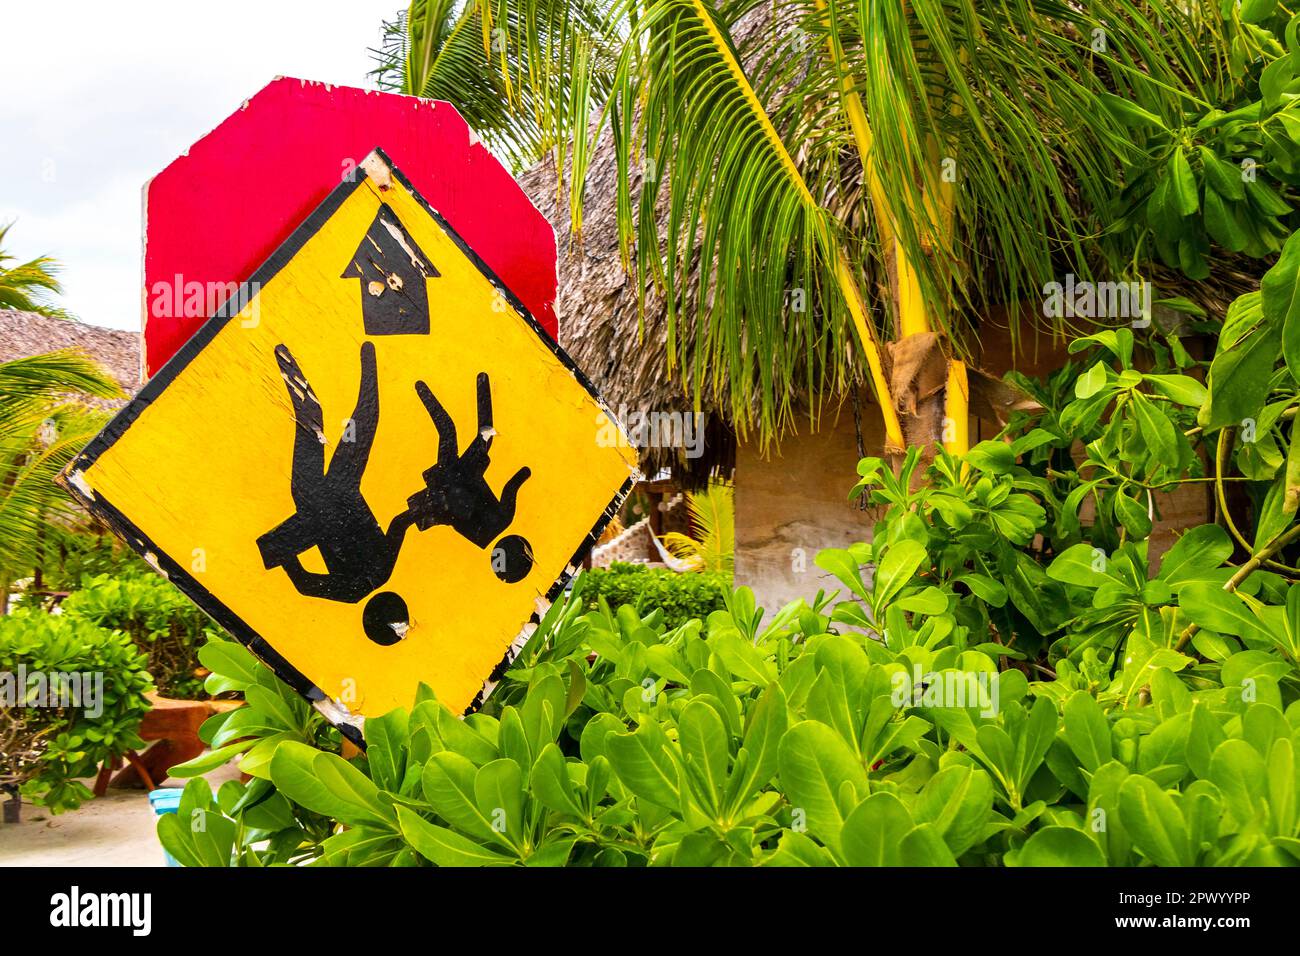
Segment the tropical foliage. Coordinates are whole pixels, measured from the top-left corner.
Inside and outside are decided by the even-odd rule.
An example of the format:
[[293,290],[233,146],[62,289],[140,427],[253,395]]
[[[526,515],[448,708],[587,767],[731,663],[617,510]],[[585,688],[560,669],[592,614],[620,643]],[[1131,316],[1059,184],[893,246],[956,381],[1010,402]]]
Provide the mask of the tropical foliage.
[[23,611],[0,618],[0,790],[17,794],[56,813],[76,808],[92,794],[78,778],[92,777],[102,762],[114,762],[129,750],[144,747],[137,730],[150,705],[144,695],[153,688],[144,657],[127,636],[81,620],[31,611]]
[[[518,169],[534,163],[548,150],[558,150],[562,162],[566,151],[565,134],[585,125],[589,97],[601,97],[608,89],[613,38],[605,34],[600,0],[530,0],[524,4],[485,0],[416,0],[383,28],[382,46],[374,52],[378,65],[373,75],[381,89],[452,102],[477,134]],[[575,145],[572,160],[581,167],[582,148]]]
[[17,263],[16,257],[5,252],[4,246],[7,235],[13,224],[0,225],[0,309],[10,309],[62,317],[68,314],[61,308],[51,303],[50,297],[62,291],[57,277],[58,265],[53,259],[43,256],[25,263]]
[[221,633],[217,626],[173,585],[149,568],[133,573],[103,574],[83,580],[78,589],[61,603],[62,614],[108,629],[124,632],[147,656],[147,668],[159,692],[170,698],[193,698],[202,696],[202,680],[197,652],[205,638]]
[[54,483],[54,478],[105,424],[109,415],[86,406],[78,397],[121,398],[121,390],[98,365],[76,352],[62,351],[0,363],[0,594],[7,594],[11,583],[28,575],[45,559],[46,530],[52,522],[76,520],[71,501]]
[[684,561],[691,570],[705,570],[729,575],[734,570],[735,538],[735,514],[734,489],[731,484],[714,480],[704,491],[684,493],[691,533],[670,532],[662,536],[663,545],[676,557]]
[[[475,90],[487,84],[509,85],[512,121],[545,133],[512,139],[573,154],[566,184],[579,229],[588,158],[602,134],[613,137],[622,253],[643,294],[662,297],[669,329],[667,362],[693,394],[716,399],[742,434],[752,425],[766,438],[791,423],[796,395],[812,410],[865,375],[881,395],[890,444],[905,445],[895,408],[908,397],[887,394],[888,340],[937,333],[933,346],[953,360],[964,355],[971,331],[996,304],[1038,300],[1044,283],[1066,274],[1117,281],[1163,281],[1159,260],[1203,278],[1210,258],[1275,251],[1290,229],[1296,137],[1289,14],[1278,4],[1123,2],[984,4],[968,0],[926,0],[901,6],[891,0],[650,0],[612,0],[559,15],[557,6],[485,2],[454,7],[461,19],[509,23],[479,49],[447,60],[474,64],[445,94],[474,113]],[[408,92],[422,90],[447,27],[425,29],[423,47],[409,40],[384,57],[384,76]],[[403,22],[413,38],[418,22],[447,22],[452,8],[416,3]],[[963,389],[949,386],[952,417],[964,419]],[[1175,290],[1157,288],[1155,298],[1179,300]],[[500,118],[483,116],[486,131],[500,129]],[[545,49],[548,70],[529,57]],[[1013,335],[1024,317],[1011,309]],[[918,444],[940,436],[908,434]]]
[[607,568],[593,569],[585,574],[581,596],[587,610],[594,611],[604,607],[615,611],[624,606],[630,606],[640,614],[658,611],[664,624],[671,629],[693,618],[707,618],[710,613],[723,607],[731,586],[730,575],[714,572],[685,574],[662,568],[652,568],[643,564],[615,562]]
[[[587,604],[584,580],[551,611],[481,711],[461,719],[423,691],[411,707],[366,722],[367,753],[345,760],[332,730],[238,646],[214,642],[202,654],[214,672],[209,689],[244,689],[250,707],[204,725],[215,752],[176,772],[194,775],[238,754],[251,784],[190,782],[182,807],[206,822],[198,830],[175,819],[159,824],[164,846],[188,865],[315,863],[331,865],[1295,865],[1300,859],[1296,749],[1300,744],[1300,603],[1292,423],[1300,395],[1285,346],[1256,371],[1252,405],[1232,382],[1254,335],[1285,338],[1300,271],[1291,240],[1258,292],[1240,298],[1209,366],[1208,389],[1178,335],[1115,328],[1075,342],[1076,361],[1041,381],[1019,380],[1039,403],[962,458],[940,452],[927,467],[913,448],[897,470],[866,457],[851,495],[867,495],[880,514],[870,542],[820,552],[815,563],[842,587],[786,606],[769,619],[745,587],[725,593],[725,608],[672,625],[660,608]],[[1156,561],[1150,535],[1171,487],[1215,485],[1223,522],[1190,528]]]

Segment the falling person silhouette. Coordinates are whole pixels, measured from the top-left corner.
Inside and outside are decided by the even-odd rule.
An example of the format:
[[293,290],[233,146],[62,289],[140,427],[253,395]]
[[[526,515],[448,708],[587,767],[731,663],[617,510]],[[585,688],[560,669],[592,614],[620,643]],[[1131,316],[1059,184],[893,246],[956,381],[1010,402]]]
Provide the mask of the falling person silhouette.
[[[477,404],[478,432],[464,453],[460,455],[455,423],[425,382],[417,380],[415,388],[438,432],[439,444],[437,463],[423,473],[426,487],[408,499],[408,512],[421,531],[437,525],[447,525],[480,548],[486,549],[514,520],[518,490],[531,474],[529,467],[521,467],[505,484],[498,499],[484,476],[490,462],[489,453],[494,436],[490,383],[488,375],[482,371],[477,378]],[[506,583],[514,583],[524,578],[532,568],[533,558],[530,544],[519,535],[505,535],[492,550],[492,567],[495,574]]]
[[[297,590],[304,595],[353,604],[385,583],[392,573],[405,533],[414,520],[408,511],[395,516],[385,532],[359,490],[378,425],[379,403],[374,344],[367,342],[361,346],[361,383],[352,421],[354,435],[338,444],[326,468],[322,410],[319,402],[289,349],[281,343],[274,352],[294,412],[296,425],[290,491],[297,512],[256,540],[267,570],[282,566]],[[318,548],[327,570],[324,574],[304,569],[299,556],[313,547]],[[404,606],[398,596],[389,594],[381,604]]]

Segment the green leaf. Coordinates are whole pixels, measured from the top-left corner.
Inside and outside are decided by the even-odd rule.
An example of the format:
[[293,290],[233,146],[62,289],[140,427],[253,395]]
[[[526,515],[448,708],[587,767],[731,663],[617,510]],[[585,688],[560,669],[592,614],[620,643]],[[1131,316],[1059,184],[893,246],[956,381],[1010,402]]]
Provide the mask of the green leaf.
[[1155,404],[1139,393],[1133,393],[1129,404],[1134,411],[1144,443],[1157,462],[1175,464],[1178,459],[1177,432],[1172,422]]
[[764,860],[763,865],[781,867],[811,867],[834,866],[835,861],[830,852],[804,833],[796,831],[786,830],[782,834],[776,850]]
[[1226,531],[1216,524],[1206,524],[1195,527],[1181,536],[1162,558],[1158,577],[1167,584],[1174,593],[1178,593],[1189,584],[1200,582],[1222,585],[1222,581],[1215,581],[1215,574],[1233,553],[1233,545]]
[[757,791],[769,783],[779,767],[779,745],[788,727],[789,711],[785,695],[779,684],[773,683],[767,687],[759,697],[749,716],[749,723],[743,738],[742,751],[746,756],[743,768],[738,758],[732,778],[729,782],[725,811],[730,816]]
[[1166,171],[1170,184],[1170,196],[1179,215],[1186,217],[1196,212],[1199,206],[1197,185],[1186,155],[1181,148],[1176,148],[1170,156]]
[[1265,760],[1256,749],[1242,739],[1227,739],[1216,748],[1211,759],[1209,780],[1218,787],[1227,810],[1243,828],[1255,821],[1264,822],[1269,812],[1267,800],[1267,773]]
[[966,453],[965,461],[975,468],[994,474],[1006,474],[1015,466],[1015,453],[1011,445],[1001,441],[987,440],[978,443]]
[[304,744],[287,741],[280,744],[271,760],[270,770],[272,782],[285,796],[309,809],[347,824],[372,826],[378,829],[393,828],[395,821],[392,807],[380,800],[375,784],[337,755],[322,752]]
[[1245,192],[1240,169],[1233,164],[1225,162],[1204,146],[1199,146],[1198,150],[1206,180],[1214,192],[1227,199],[1234,201],[1241,201],[1245,199]]
[[479,768],[475,776],[474,785],[475,802],[480,813],[489,821],[492,828],[498,834],[504,833],[508,841],[517,847],[522,843],[524,822],[523,817],[523,806],[524,798],[522,769],[515,761],[507,758],[501,758]]
[[1126,779],[1120,789],[1120,815],[1126,831],[1139,851],[1155,865],[1165,867],[1188,866],[1195,864],[1194,854],[1189,850],[1183,815],[1171,796],[1150,778],[1135,774]]
[[1129,100],[1109,93],[1102,92],[1097,96],[1104,107],[1113,117],[1126,126],[1134,128],[1141,128],[1151,126],[1161,129],[1165,128],[1163,122],[1160,117]]
[[422,773],[422,787],[426,800],[444,820],[459,830],[479,839],[508,844],[505,836],[493,827],[491,818],[480,810],[475,786],[478,770],[472,762],[459,754],[444,750],[431,756]]
[[1109,723],[1099,704],[1087,691],[1078,690],[1066,700],[1063,710],[1065,739],[1085,770],[1091,773],[1111,760],[1111,736]]
[[551,742],[543,750],[532,769],[529,780],[530,793],[546,807],[552,811],[581,819],[583,814],[571,783],[565,758],[557,745]]
[[1229,252],[1242,252],[1249,244],[1249,237],[1238,221],[1234,212],[1215,189],[1206,189],[1204,201],[1205,205],[1204,222],[1207,231],[1212,239]]
[[1179,597],[1180,605],[1195,624],[1202,628],[1228,635],[1268,642],[1273,640],[1271,632],[1235,592],[1227,592],[1214,584],[1196,583],[1183,589]]
[[1114,497],[1114,509],[1115,517],[1131,536],[1138,539],[1144,539],[1150,534],[1152,527],[1151,519],[1147,507],[1127,495],[1122,488],[1116,491]]
[[781,786],[794,811],[802,811],[809,831],[829,847],[838,849],[840,832],[849,809],[840,805],[840,794],[846,786],[854,796],[866,792],[867,783],[864,769],[854,753],[835,731],[818,721],[804,721],[790,728],[780,743],[779,760]]
[[1208,392],[1203,384],[1190,376],[1162,374],[1143,374],[1143,380],[1152,386],[1155,391],[1179,404],[1197,409],[1208,400]]
[[1282,329],[1282,352],[1294,379],[1300,382],[1300,286],[1296,280],[1300,271],[1300,231],[1288,238],[1276,263],[1265,273],[1260,283],[1263,313],[1266,322]]
[[631,733],[609,735],[604,742],[608,757],[620,781],[639,797],[667,809],[678,808],[681,802],[679,766],[668,739],[660,725],[652,720],[644,723]]
[[1105,856],[1097,843],[1081,830],[1064,826],[1049,826],[1035,832],[1015,853],[1007,856],[1008,865],[1023,867],[1103,867],[1107,865]]
[[913,820],[902,802],[890,792],[878,792],[863,800],[844,822],[839,838],[841,853],[848,865],[862,867],[898,866],[901,862],[901,846],[903,839],[914,827]]
[[237,755],[251,748],[259,741],[255,738],[249,738],[205,753],[189,761],[175,765],[168,770],[168,776],[180,778],[201,776],[224,765]]
[[402,835],[417,853],[441,867],[469,867],[510,865],[516,861],[479,845],[447,828],[431,823],[406,807],[398,806],[397,813]]
[[1104,553],[1089,543],[1083,542],[1068,548],[1057,556],[1047,569],[1047,575],[1053,579],[1072,585],[1094,589],[1113,582],[1116,578],[1106,573],[1108,562]]
[[938,830],[931,824],[920,824],[907,833],[903,838],[900,849],[900,864],[907,867],[954,867],[958,865],[954,855],[939,834]]
[[913,809],[914,815],[919,822],[932,825],[943,840],[953,856],[959,856],[979,843],[982,839],[992,808],[994,794],[992,782],[987,773],[977,768],[963,765],[953,765],[942,769],[926,782]]
[[722,799],[727,780],[727,769],[729,754],[727,731],[716,709],[698,698],[688,703],[678,719],[678,736],[686,775],[703,809],[716,818],[721,816]]
[[373,780],[380,788],[396,792],[401,789],[406,770],[406,757],[408,737],[408,715],[405,709],[399,708],[382,715],[367,720],[365,725],[366,755]]
[[905,539],[888,547],[883,557],[877,565],[874,576],[872,597],[873,607],[877,612],[881,611],[898,592],[910,582],[922,562],[927,559],[928,553],[924,545],[912,539]]

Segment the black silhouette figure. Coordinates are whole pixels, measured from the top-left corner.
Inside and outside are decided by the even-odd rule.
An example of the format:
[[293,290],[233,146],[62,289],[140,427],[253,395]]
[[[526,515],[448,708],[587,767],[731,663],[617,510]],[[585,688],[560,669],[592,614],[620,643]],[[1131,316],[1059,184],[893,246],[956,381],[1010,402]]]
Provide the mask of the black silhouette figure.
[[[391,575],[407,531],[413,524],[423,531],[436,525],[448,525],[480,548],[486,548],[513,520],[519,488],[532,472],[524,466],[506,483],[499,500],[484,479],[493,437],[490,386],[486,372],[478,376],[479,433],[464,454],[459,456],[455,423],[422,380],[414,386],[439,431],[438,462],[423,473],[426,487],[408,499],[408,509],[395,516],[384,531],[360,491],[378,423],[379,401],[374,344],[361,345],[361,385],[352,419],[353,439],[340,442],[326,467],[322,407],[290,350],[281,343],[274,352],[294,411],[296,425],[290,488],[296,512],[256,540],[266,569],[283,568],[299,594],[353,604],[385,585]],[[391,645],[402,639],[409,624],[409,609],[399,594],[380,590],[368,600],[362,614],[363,630],[376,644]],[[520,535],[504,535],[492,551],[492,570],[503,582],[514,583],[526,577],[534,562],[530,544]],[[304,569],[300,555],[314,547],[319,550],[327,570],[322,573]]]
[[[508,528],[514,517],[518,491],[531,474],[529,467],[522,467],[507,481],[498,498],[486,481],[485,473],[490,461],[489,453],[495,433],[493,428],[490,383],[487,373],[479,373],[477,379],[478,433],[464,453],[460,455],[455,423],[424,381],[417,381],[415,387],[439,434],[438,462],[422,474],[427,487],[408,498],[408,510],[418,529],[425,530],[436,525],[447,525],[480,548],[485,548]],[[527,575],[533,564],[531,545],[519,535],[507,535],[499,540],[492,552],[492,569],[505,583],[515,583]]]
[[428,334],[430,326],[429,307],[426,280],[441,276],[423,251],[418,247],[387,204],[382,204],[340,278],[360,278],[361,300],[364,326],[367,335],[411,334]]
[[[267,570],[282,566],[297,590],[302,594],[347,603],[356,603],[389,580],[412,516],[401,512],[384,531],[359,490],[378,424],[379,406],[375,351],[372,342],[361,346],[361,384],[352,420],[354,440],[340,442],[326,468],[322,412],[320,403],[288,347],[279,345],[274,352],[295,414],[296,427],[291,476],[291,493],[297,512],[256,540]],[[371,600],[378,610],[367,607],[365,615],[378,621],[374,629],[366,619],[366,633],[381,643],[395,643],[406,623],[405,604],[399,596],[387,591]],[[300,562],[300,555],[313,547],[318,548],[328,571],[324,573],[308,571]]]

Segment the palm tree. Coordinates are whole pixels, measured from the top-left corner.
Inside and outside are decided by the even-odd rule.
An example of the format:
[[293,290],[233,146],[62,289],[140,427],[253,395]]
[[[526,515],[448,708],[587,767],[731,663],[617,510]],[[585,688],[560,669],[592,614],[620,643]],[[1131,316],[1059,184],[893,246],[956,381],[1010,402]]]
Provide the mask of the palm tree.
[[0,612],[13,582],[29,574],[39,560],[44,530],[50,522],[70,520],[76,513],[68,496],[54,484],[54,478],[107,422],[109,414],[86,405],[73,396],[119,399],[124,393],[99,365],[78,352],[66,350],[0,363]]
[[685,498],[692,533],[669,532],[663,536],[663,543],[673,556],[682,560],[690,570],[716,572],[731,574],[734,569],[735,541],[734,510],[734,488],[729,484],[715,480],[703,491],[686,493]]
[[590,0],[532,0],[526,4],[471,0],[417,0],[384,26],[381,47],[372,51],[378,65],[373,74],[380,89],[452,102],[479,136],[519,171],[538,160],[547,149],[566,147],[566,134],[585,127],[588,98],[607,96],[612,69],[612,43],[602,32],[606,23],[599,4]]
[[63,291],[56,277],[58,267],[54,260],[44,256],[25,263],[9,266],[17,258],[4,251],[4,242],[13,223],[0,226],[0,308],[39,313],[59,317],[67,317],[66,311],[49,303],[47,297]]
[[[1166,116],[1220,102],[1251,80],[1229,66],[1248,25],[1210,0],[1012,0],[613,0],[596,4],[602,23],[561,15],[553,2],[468,0],[459,16],[509,19],[496,50],[464,48],[464,68],[497,68],[512,90],[512,111],[532,147],[571,143],[570,204],[580,214],[586,157],[602,132],[612,133],[619,170],[619,221],[625,265],[667,306],[668,362],[693,394],[714,397],[740,432],[771,438],[793,424],[795,395],[808,395],[812,409],[866,377],[881,400],[888,445],[930,444],[946,415],[945,445],[964,451],[968,406],[965,363],[974,330],[992,307],[1038,297],[1043,283],[1066,272],[1129,280],[1143,277],[1144,262],[1100,239],[1126,166],[1139,152],[1115,103],[1133,99]],[[914,414],[915,396],[891,394],[888,364],[900,349],[946,363],[948,385],[939,416]],[[407,90],[418,91],[429,56],[387,62]],[[432,5],[416,3],[406,18],[407,26],[430,17]],[[545,49],[545,71],[527,55]]]

